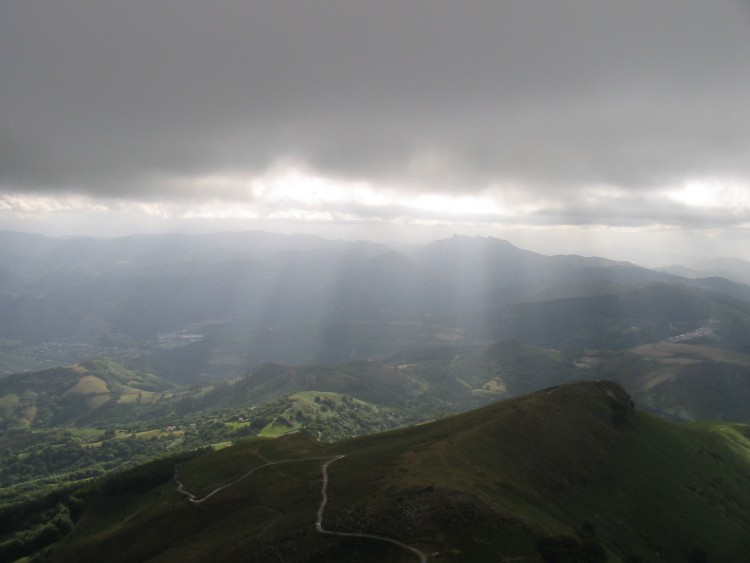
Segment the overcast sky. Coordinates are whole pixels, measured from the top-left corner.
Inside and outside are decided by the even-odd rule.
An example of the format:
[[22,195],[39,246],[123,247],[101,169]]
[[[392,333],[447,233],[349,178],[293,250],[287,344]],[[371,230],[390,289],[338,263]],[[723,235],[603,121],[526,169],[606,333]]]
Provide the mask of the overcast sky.
[[0,229],[101,235],[164,230],[269,229],[382,239],[439,236],[456,232],[494,234],[545,251],[632,255],[654,246],[674,254],[695,253],[743,254],[750,224],[750,0],[661,0],[317,1],[3,0],[0,4]]

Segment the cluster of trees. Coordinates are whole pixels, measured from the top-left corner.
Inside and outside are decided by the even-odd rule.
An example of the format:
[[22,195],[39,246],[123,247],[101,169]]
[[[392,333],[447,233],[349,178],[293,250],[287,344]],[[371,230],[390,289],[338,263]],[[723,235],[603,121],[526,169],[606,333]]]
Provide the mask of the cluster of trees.
[[0,508],[0,561],[13,561],[38,552],[68,534],[82,516],[90,499],[96,496],[115,497],[119,495],[143,493],[173,478],[175,466],[209,451],[204,448],[155,460],[122,472],[111,473],[90,482],[58,489],[46,495],[24,503]]
[[66,438],[61,443],[40,445],[20,455],[11,450],[4,451],[0,458],[0,473],[3,479],[1,485],[5,487],[36,477],[44,477],[62,472],[75,473],[85,470],[92,471],[96,474],[116,467],[126,460],[140,460],[163,451],[163,446],[148,440],[127,439],[121,440],[112,439],[103,441],[99,447],[84,446],[73,438]]
[[14,561],[38,551],[63,537],[71,531],[82,512],[85,502],[77,491],[65,490],[58,490],[36,501],[14,507],[8,507],[0,512],[0,561]]

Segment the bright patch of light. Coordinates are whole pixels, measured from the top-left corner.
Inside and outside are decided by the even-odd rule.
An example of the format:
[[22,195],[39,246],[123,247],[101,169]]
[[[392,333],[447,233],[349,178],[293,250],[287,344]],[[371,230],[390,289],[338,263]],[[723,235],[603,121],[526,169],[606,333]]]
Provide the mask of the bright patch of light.
[[83,212],[100,213],[108,211],[109,207],[103,203],[94,201],[87,197],[74,195],[62,196],[51,196],[15,193],[0,194],[0,212],[6,212],[13,213],[19,216],[34,215],[42,215],[71,212]]
[[467,216],[476,215],[499,214],[500,210],[494,200],[484,196],[458,196],[439,194],[420,194],[410,198],[400,198],[396,201],[401,206],[424,212],[449,216]]
[[164,210],[172,217],[177,217],[181,219],[197,219],[201,220],[230,219],[255,219],[259,218],[259,214],[248,205],[240,205],[238,204],[230,206],[223,202],[216,202],[214,203],[204,203],[197,205],[192,205],[183,211],[175,210]]
[[254,199],[259,203],[271,206],[316,207],[341,204],[356,204],[372,207],[388,205],[390,199],[388,193],[377,190],[365,182],[344,181],[323,177],[298,168],[282,168],[273,170],[269,173],[254,180],[250,186]]
[[[225,213],[221,211],[221,203],[215,203],[208,212],[204,203],[193,204],[202,209],[201,216],[219,217],[233,213],[250,215],[249,208],[255,216],[271,219],[286,219],[302,221],[332,221],[381,220],[386,217],[395,221],[410,221],[426,219],[446,223],[455,220],[467,220],[474,216],[479,217],[516,215],[511,208],[500,207],[496,199],[484,194],[463,195],[424,193],[414,190],[374,186],[368,182],[321,176],[301,166],[288,163],[279,163],[262,174],[252,178],[224,174],[214,175],[191,181],[193,187],[212,194],[223,192],[228,196]],[[198,216],[194,210],[190,217]],[[216,180],[217,186],[209,187]]]
[[315,211],[311,211],[295,209],[294,210],[290,210],[271,213],[265,218],[273,220],[299,221],[306,222],[330,222],[343,219],[335,217],[331,212]]
[[668,193],[671,199],[676,202],[689,207],[710,210],[716,210],[720,209],[729,212],[741,212],[750,210],[750,186],[744,185],[736,181],[728,180],[710,179],[706,180],[694,180],[687,182],[681,187]]

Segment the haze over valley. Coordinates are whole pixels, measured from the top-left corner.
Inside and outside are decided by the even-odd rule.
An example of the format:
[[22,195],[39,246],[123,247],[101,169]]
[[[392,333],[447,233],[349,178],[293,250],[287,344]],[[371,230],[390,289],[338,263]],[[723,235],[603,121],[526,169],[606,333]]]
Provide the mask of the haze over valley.
[[[750,408],[750,286],[720,277],[687,277],[612,260],[571,255],[544,256],[491,237],[455,236],[406,249],[369,242],[330,240],[315,236],[251,232],[208,235],[139,235],[114,239],[60,238],[5,232],[2,237],[0,308],[3,316],[0,397],[2,499],[13,522],[14,507],[60,487],[87,487],[84,498],[97,494],[87,483],[124,479],[118,471],[147,461],[266,440],[310,440],[321,445],[349,438],[422,423],[543,390],[607,380],[626,408],[611,415],[618,424],[630,425],[632,406],[674,422],[723,421],[710,432],[734,432],[744,452]],[[87,511],[53,516],[69,524],[48,528],[54,506],[41,503],[39,519],[8,527],[7,554],[32,553],[74,532]],[[535,526],[518,530],[520,551],[532,559],[549,548]],[[613,535],[602,544],[581,538],[577,549],[624,554]],[[392,539],[394,533],[371,521],[377,535]],[[367,548],[362,557],[380,557],[381,550]],[[576,460],[596,473],[599,462]],[[543,407],[531,425],[546,424]],[[47,548],[45,557],[57,560],[61,552]],[[419,545],[438,545],[423,535]],[[277,461],[291,463],[299,453]]]

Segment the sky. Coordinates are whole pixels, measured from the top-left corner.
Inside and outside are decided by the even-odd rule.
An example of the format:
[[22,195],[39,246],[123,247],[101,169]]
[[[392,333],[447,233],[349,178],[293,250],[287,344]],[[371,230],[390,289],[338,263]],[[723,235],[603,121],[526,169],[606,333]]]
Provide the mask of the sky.
[[694,256],[731,255],[750,258],[750,27],[750,0],[496,0],[270,1],[130,0],[123,2],[4,0],[0,4],[0,229],[59,235],[117,236],[137,232],[208,232],[257,229],[387,241],[422,241],[458,233],[497,236],[539,252],[594,254],[653,265]]

